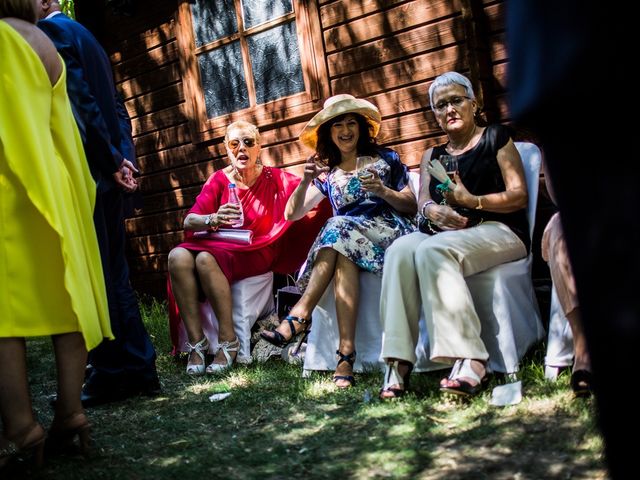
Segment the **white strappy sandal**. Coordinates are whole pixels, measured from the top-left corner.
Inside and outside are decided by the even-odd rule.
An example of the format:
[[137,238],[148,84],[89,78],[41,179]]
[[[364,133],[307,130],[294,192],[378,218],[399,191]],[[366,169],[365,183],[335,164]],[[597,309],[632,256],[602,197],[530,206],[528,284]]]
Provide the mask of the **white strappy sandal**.
[[210,374],[214,374],[222,372],[230,368],[234,364],[234,359],[229,352],[238,352],[240,345],[239,339],[236,337],[235,341],[228,342],[230,341],[221,342],[216,353],[221,350],[223,352],[226,362],[225,364],[212,363],[206,367],[206,373]]
[[204,375],[205,371],[205,356],[209,348],[209,344],[207,339],[205,336],[203,339],[194,345],[192,345],[188,342],[186,342],[186,346],[189,350],[189,357],[194,352],[199,356],[202,362],[201,364],[195,364],[189,363],[187,364],[186,373],[191,376],[199,376]]

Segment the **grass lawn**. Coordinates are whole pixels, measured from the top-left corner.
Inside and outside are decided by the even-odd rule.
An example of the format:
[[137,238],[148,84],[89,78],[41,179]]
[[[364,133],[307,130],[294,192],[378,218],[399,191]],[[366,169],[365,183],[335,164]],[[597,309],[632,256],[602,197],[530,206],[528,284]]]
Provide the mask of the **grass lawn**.
[[[11,469],[0,473],[0,478],[85,479],[291,479],[565,479],[607,479],[602,457],[603,445],[595,424],[595,400],[574,400],[568,385],[568,373],[552,384],[543,378],[543,346],[539,346],[523,363],[524,400],[519,405],[502,408],[489,406],[490,389],[469,402],[440,395],[436,388],[443,372],[412,375],[412,392],[400,401],[380,402],[376,396],[381,383],[381,373],[358,374],[356,387],[340,392],[333,385],[330,374],[317,374],[308,379],[301,378],[301,368],[278,359],[237,367],[220,376],[193,379],[184,374],[184,363],[171,357],[166,314],[163,304],[144,302],[145,322],[156,346],[163,393],[158,398],[138,398],[89,410],[95,447],[89,459],[76,455],[50,458],[38,472],[24,462],[15,462]],[[48,338],[29,340],[29,369],[35,408],[42,424],[49,425],[53,414],[46,397],[55,391],[55,368]],[[220,402],[209,402],[210,394],[231,391],[231,396]]]

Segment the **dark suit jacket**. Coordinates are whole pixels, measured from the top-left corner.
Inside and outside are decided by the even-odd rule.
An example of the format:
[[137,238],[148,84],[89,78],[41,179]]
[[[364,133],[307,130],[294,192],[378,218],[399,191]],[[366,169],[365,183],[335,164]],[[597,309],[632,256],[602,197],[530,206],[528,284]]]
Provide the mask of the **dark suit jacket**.
[[114,84],[110,61],[106,53],[93,34],[82,25],[63,14],[59,14],[37,23],[53,42],[65,62],[67,70],[67,87],[74,114],[79,127],[90,169],[100,191],[105,191],[115,187],[112,176],[118,169],[123,159],[127,157],[132,146],[131,139],[124,134],[119,119],[117,91]]

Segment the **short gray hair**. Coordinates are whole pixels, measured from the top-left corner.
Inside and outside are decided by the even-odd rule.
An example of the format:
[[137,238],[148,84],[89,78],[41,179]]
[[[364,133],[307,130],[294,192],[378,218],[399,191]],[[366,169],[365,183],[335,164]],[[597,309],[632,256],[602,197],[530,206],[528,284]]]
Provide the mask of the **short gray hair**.
[[436,89],[451,85],[461,85],[465,90],[467,98],[468,97],[475,100],[475,94],[473,90],[473,87],[470,81],[466,76],[454,71],[450,71],[436,77],[429,89],[429,98],[432,109],[434,107],[434,102],[433,97]]
[[258,128],[253,124],[244,120],[237,120],[227,126],[225,134],[225,143],[229,141],[229,132],[234,129],[245,129],[251,132],[255,139],[258,144],[260,144],[260,134]]

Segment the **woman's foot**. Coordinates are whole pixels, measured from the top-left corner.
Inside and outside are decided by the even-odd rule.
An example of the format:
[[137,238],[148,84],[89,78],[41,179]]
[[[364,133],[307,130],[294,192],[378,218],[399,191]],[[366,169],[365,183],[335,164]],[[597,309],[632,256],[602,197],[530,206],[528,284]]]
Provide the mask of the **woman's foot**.
[[[270,343],[278,347],[282,348],[286,346],[294,340],[296,336],[303,332],[306,336],[310,328],[311,322],[311,318],[299,317],[298,316],[288,315],[281,322],[275,330],[263,330],[260,334],[261,337]],[[305,340],[303,338],[300,343]]]
[[570,383],[572,389],[575,397],[587,397],[591,395],[592,387],[592,374],[589,370],[585,369],[577,369],[579,370],[574,370],[571,376]]
[[0,469],[4,468],[13,458],[33,453],[35,466],[41,466],[43,462],[43,455],[46,433],[40,424],[34,422],[15,435],[9,438],[0,438]]
[[488,379],[484,363],[478,360],[470,359],[457,359],[449,376],[441,380],[440,385],[441,391],[460,395],[473,396],[479,393],[484,387]]
[[199,376],[205,374],[205,357],[209,348],[209,344],[207,338],[203,337],[200,341],[193,345],[187,341],[186,345],[189,350],[189,356],[186,371],[187,374],[193,376]]
[[235,361],[240,345],[239,339],[237,337],[232,341],[224,341],[219,343],[217,352],[212,363],[206,367],[206,372],[210,374],[220,373],[232,367],[232,366]]
[[[46,444],[46,449],[48,453],[54,453],[78,451],[83,454],[89,453],[91,440],[90,437],[91,425],[84,412],[76,412],[62,419],[58,418],[54,418],[48,433]],[[77,446],[75,441],[77,437]]]
[[353,375],[353,367],[356,356],[355,350],[347,355],[343,354],[339,349],[336,353],[338,357],[338,361],[333,378],[333,380],[337,387],[342,389],[351,387],[355,385],[355,379]]
[[388,400],[402,397],[405,394],[409,387],[409,379],[413,366],[410,362],[398,360],[393,360],[389,359],[386,364],[385,371],[384,384],[380,392],[379,396],[381,400]]

